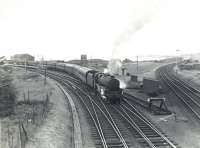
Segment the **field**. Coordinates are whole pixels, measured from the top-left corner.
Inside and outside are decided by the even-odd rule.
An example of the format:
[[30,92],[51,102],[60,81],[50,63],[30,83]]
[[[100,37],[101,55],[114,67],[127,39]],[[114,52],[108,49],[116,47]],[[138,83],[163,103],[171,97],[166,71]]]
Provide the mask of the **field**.
[[200,70],[178,70],[178,74],[188,82],[196,87],[200,89]]
[[70,110],[64,97],[61,91],[55,85],[54,81],[47,79],[46,84],[44,77],[37,73],[26,71],[23,69],[7,67],[0,67],[1,76],[5,74],[4,81],[11,82],[9,86],[5,88],[1,91],[5,98],[7,95],[6,102],[1,98],[2,103],[0,107],[1,111],[0,121],[1,135],[1,141],[0,146],[3,148],[12,148],[16,147],[23,148],[27,147],[31,148],[40,147],[53,147],[58,148],[71,147],[71,135],[72,125],[71,121]]

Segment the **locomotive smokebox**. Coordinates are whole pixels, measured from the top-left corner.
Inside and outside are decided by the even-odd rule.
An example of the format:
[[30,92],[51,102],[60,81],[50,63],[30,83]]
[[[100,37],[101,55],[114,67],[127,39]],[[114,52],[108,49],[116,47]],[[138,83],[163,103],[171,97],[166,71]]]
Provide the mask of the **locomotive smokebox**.
[[115,80],[115,77],[107,74],[98,74],[97,79],[97,83],[99,83],[99,84],[104,86],[110,89],[111,90],[118,90],[119,88],[120,83],[119,82],[116,78]]

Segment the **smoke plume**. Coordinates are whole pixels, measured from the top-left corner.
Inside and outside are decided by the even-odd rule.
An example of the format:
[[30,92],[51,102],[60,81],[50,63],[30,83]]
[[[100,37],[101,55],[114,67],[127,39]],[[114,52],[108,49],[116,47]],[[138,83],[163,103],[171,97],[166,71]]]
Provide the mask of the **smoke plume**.
[[124,50],[119,47],[124,43],[128,42],[128,41],[134,33],[141,29],[141,27],[142,29],[144,25],[150,21],[150,18],[144,18],[146,19],[142,19],[135,22],[135,20],[132,24],[127,30],[120,35],[114,43],[114,48],[112,52],[112,58],[121,58],[119,57],[121,53],[122,50]]
[[119,64],[120,59],[123,54],[123,50],[122,45],[127,42],[128,42],[131,37],[139,30],[144,27],[144,25],[150,22],[155,14],[156,11],[158,7],[158,0],[135,0],[135,2],[136,6],[139,4],[139,7],[144,9],[139,9],[133,10],[134,15],[133,15],[134,17],[131,22],[127,29],[125,29],[125,31],[121,33],[114,43],[114,47],[112,52],[112,56],[110,61],[108,65],[108,70],[111,74],[116,73],[120,69],[122,64]]
[[113,75],[118,74],[122,73],[121,72],[121,68],[122,64],[120,60],[121,59],[111,59],[108,64],[108,72]]

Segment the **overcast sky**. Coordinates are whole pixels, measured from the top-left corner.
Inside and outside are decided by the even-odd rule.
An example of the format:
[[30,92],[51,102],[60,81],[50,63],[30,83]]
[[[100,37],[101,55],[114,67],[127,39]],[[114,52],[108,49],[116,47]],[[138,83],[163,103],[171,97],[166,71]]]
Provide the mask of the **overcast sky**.
[[70,59],[79,58],[81,53],[89,55],[87,57],[108,59],[113,58],[130,58],[134,59],[137,55],[141,56],[146,55],[165,55],[176,54],[176,49],[180,49],[179,54],[200,52],[200,8],[200,0],[0,0],[0,55],[4,55],[9,56],[16,53],[29,53],[39,57],[44,56],[45,59]]

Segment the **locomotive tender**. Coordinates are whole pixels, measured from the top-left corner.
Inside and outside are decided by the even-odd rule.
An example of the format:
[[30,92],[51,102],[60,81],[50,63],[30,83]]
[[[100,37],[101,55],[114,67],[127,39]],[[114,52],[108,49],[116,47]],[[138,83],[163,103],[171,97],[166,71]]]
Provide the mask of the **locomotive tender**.
[[112,104],[116,103],[120,103],[121,98],[122,94],[122,91],[120,87],[120,83],[119,80],[115,79],[115,77],[109,74],[105,74],[98,71],[93,70],[89,68],[88,68],[73,64],[61,63],[56,63],[55,65],[53,64],[47,66],[48,69],[55,69],[66,72],[70,74],[72,74],[79,78],[82,82],[86,84],[90,87],[94,89],[97,93],[99,95],[100,95],[103,100],[107,102]]

